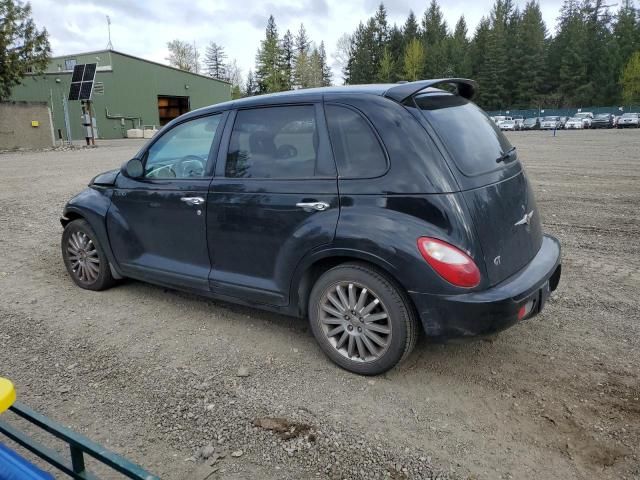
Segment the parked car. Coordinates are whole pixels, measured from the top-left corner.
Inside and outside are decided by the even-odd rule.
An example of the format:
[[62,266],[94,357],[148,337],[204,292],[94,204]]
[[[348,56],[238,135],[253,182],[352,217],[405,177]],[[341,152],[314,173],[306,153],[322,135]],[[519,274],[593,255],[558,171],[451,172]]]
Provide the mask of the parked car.
[[591,128],[605,128],[609,129],[614,127],[614,115],[606,113],[604,114],[597,114],[592,121]]
[[535,130],[540,129],[540,119],[537,117],[532,117],[528,118],[523,121],[522,130]]
[[[534,196],[515,148],[482,110],[470,101],[477,86],[471,80],[447,79],[396,84],[321,88],[250,97],[192,111],[170,122],[120,169],[100,174],[63,208],[61,249],[66,270],[79,288],[102,291],[124,276],[210,297],[307,318],[322,350],[339,366],[360,374],[379,374],[393,367],[410,353],[421,328],[427,337],[443,339],[491,334],[538,314],[559,282],[561,271],[560,243],[543,232]],[[458,94],[434,88],[444,84],[455,84]]]
[[560,128],[561,123],[560,122],[560,117],[558,116],[547,116],[542,120],[540,128],[544,130],[551,130]]
[[571,117],[565,124],[564,128],[568,130],[573,129],[583,129],[584,127],[583,119],[576,117]]
[[630,113],[625,113],[621,115],[617,123],[617,128],[626,128],[631,127],[640,128],[640,113],[634,113],[628,112]]
[[500,116],[497,116],[491,117],[496,125],[499,125],[500,122],[508,120],[512,120],[512,117],[499,115]]
[[591,128],[594,116],[592,112],[578,112],[573,116],[582,119],[584,128]]
[[519,129],[515,120],[504,120],[498,124],[499,128],[504,131],[508,130],[512,131],[519,130]]

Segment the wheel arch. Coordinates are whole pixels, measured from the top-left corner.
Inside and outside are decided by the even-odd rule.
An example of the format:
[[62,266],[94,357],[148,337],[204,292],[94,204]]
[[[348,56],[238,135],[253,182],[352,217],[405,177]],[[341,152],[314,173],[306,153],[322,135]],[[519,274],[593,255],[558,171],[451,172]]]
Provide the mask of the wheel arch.
[[290,305],[294,308],[296,314],[301,317],[306,317],[309,297],[314,284],[321,275],[332,268],[345,263],[354,262],[366,264],[381,272],[392,281],[406,299],[409,306],[416,312],[413,302],[408,294],[407,289],[398,278],[395,272],[395,267],[385,260],[375,255],[355,249],[330,249],[314,253],[300,263],[292,280]]
[[112,201],[102,192],[91,188],[87,188],[82,192],[71,200],[65,207],[60,221],[63,228],[67,226],[72,221],[80,219],[85,220],[90,226],[97,236],[109,262],[112,274],[116,278],[121,278],[123,277],[110,245],[109,239],[106,227],[106,216]]

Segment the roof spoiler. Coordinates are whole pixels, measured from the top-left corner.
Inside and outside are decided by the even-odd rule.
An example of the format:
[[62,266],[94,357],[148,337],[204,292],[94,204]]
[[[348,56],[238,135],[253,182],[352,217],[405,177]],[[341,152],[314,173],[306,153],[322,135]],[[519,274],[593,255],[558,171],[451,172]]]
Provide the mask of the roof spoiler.
[[457,90],[457,94],[466,99],[471,99],[474,95],[477,88],[477,83],[473,80],[461,78],[445,78],[441,79],[423,80],[401,83],[388,89],[384,94],[384,96],[401,103],[427,88],[445,84],[454,85]]

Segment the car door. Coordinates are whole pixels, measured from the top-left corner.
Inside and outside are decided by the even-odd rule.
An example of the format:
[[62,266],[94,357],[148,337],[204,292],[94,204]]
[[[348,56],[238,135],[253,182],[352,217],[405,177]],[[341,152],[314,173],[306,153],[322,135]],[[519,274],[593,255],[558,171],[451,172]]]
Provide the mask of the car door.
[[238,298],[250,303],[260,303],[280,306],[288,304],[293,271],[304,255],[317,247],[333,241],[339,213],[336,169],[329,144],[322,109],[319,104],[296,104],[292,105],[262,107],[239,110],[230,116],[216,167],[216,174],[209,189],[207,222],[209,250],[212,264],[210,279],[211,288],[215,293]]
[[187,120],[177,124],[160,136],[140,157],[144,166],[144,174],[139,178],[130,178],[123,174],[118,176],[107,218],[107,226],[110,242],[117,261],[125,275],[149,281],[207,291],[210,266],[206,236],[206,202],[212,175],[214,153],[220,140],[226,114],[220,113]]

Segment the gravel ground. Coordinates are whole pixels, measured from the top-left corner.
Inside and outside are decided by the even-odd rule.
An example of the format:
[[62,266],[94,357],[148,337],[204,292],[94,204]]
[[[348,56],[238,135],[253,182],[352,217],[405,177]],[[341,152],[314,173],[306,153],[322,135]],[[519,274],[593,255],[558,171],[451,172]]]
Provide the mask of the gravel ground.
[[[0,156],[0,374],[15,381],[21,401],[137,462],[165,479],[226,479],[385,478],[562,478],[640,478],[640,217],[640,130],[569,132],[514,132],[509,138],[517,146],[535,188],[546,231],[562,239],[564,260],[562,281],[543,314],[489,340],[438,345],[421,342],[407,362],[382,377],[363,378],[338,369],[322,355],[304,321],[225,304],[129,280],[108,291],[97,293],[77,289],[67,276],[58,250],[61,228],[58,219],[65,201],[85,186],[94,174],[119,165],[142,146],[138,141],[101,142],[97,149],[9,153]],[[284,418],[272,426],[264,417]]]

